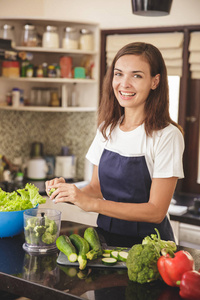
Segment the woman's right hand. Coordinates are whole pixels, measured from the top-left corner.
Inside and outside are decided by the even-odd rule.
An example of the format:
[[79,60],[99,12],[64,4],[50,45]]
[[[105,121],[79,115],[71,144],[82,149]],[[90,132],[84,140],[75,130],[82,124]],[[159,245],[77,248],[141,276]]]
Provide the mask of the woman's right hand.
[[59,183],[65,183],[65,179],[62,177],[58,178],[55,178],[51,180],[45,182],[46,192],[49,197],[49,191],[53,188],[55,188],[54,184],[55,185]]

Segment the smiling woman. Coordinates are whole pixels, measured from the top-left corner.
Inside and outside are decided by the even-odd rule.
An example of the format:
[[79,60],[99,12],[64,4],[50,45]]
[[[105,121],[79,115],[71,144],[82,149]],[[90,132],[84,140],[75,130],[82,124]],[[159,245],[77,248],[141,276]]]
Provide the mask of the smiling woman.
[[169,113],[169,97],[166,67],[160,51],[154,46],[150,44],[137,42],[126,45],[119,50],[106,74],[103,86],[102,97],[99,109],[98,124],[99,126],[95,137],[86,157],[94,166],[92,178],[89,184],[80,190],[74,185],[65,183],[64,178],[56,178],[46,183],[47,194],[49,188],[57,188],[51,196],[57,202],[71,202],[86,211],[92,211],[98,213],[97,230],[104,238],[108,245],[130,247],[135,243],[140,243],[144,237],[153,233],[155,228],[159,230],[162,240],[175,240],[170,223],[166,214],[176,186],[177,179],[183,177],[182,157],[184,148],[184,142],[181,127],[171,119]]

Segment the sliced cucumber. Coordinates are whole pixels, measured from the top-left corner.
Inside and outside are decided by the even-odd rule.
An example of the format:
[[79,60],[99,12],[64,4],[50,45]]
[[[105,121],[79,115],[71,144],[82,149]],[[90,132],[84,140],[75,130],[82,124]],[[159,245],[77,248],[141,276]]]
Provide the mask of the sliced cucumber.
[[104,265],[111,266],[116,264],[117,263],[117,259],[111,257],[109,258],[102,258],[102,262]]
[[117,259],[118,261],[118,257],[119,253],[118,251],[112,251],[111,253],[111,257]]
[[127,260],[128,252],[122,251],[121,250],[118,254],[118,259],[121,261],[126,261]]
[[110,253],[114,250],[111,249],[103,249],[103,253]]
[[110,257],[110,253],[103,253],[102,256],[106,258],[109,258]]

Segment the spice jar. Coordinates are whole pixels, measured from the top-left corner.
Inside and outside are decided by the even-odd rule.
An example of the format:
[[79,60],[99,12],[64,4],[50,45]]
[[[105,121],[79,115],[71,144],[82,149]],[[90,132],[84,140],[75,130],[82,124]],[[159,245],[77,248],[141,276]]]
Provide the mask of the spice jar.
[[62,41],[62,48],[67,49],[78,49],[78,32],[76,28],[72,27],[66,27],[64,30],[64,35]]
[[53,26],[46,26],[46,30],[43,35],[42,42],[42,46],[46,48],[59,48],[59,38],[57,30],[57,27]]
[[38,41],[35,27],[36,26],[27,24],[24,26],[22,38],[22,46],[32,47],[36,47],[38,45]]
[[93,32],[87,29],[81,29],[80,32],[80,39],[79,43],[80,45],[80,49],[83,50],[90,51],[94,49],[94,39]]
[[56,77],[56,73],[55,66],[53,65],[49,65],[48,68],[48,77],[51,78],[55,78]]
[[1,31],[0,38],[4,39],[8,39],[11,40],[11,46],[13,47],[17,46],[16,45],[15,39],[14,26],[8,24],[4,24],[1,28]]

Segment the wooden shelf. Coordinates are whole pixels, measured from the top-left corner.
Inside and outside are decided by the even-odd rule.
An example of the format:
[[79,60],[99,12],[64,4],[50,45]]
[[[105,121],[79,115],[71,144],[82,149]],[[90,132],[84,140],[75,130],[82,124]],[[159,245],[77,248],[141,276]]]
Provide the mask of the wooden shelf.
[[28,82],[35,82],[52,83],[62,83],[60,84],[69,83],[82,83],[86,84],[97,83],[97,80],[93,79],[87,79],[69,78],[49,78],[31,77],[32,78],[24,77],[16,77],[10,78],[4,77],[0,77],[1,80],[10,81]]
[[17,107],[13,106],[0,106],[0,110],[8,110],[23,111],[40,112],[94,112],[98,109],[95,107],[84,107],[78,106],[80,107],[57,107],[39,106],[21,106]]

